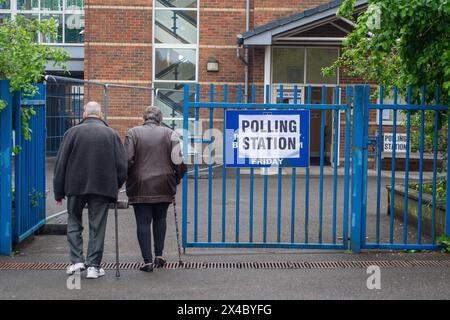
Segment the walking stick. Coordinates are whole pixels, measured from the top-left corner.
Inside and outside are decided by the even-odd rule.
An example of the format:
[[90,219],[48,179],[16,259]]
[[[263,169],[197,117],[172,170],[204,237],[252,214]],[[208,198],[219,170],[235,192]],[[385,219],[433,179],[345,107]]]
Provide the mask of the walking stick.
[[180,236],[178,222],[176,206],[176,200],[174,195],[173,200],[174,214],[176,230],[177,241],[178,251],[179,261],[179,265],[182,266],[183,264],[181,257],[181,253]]
[[114,207],[115,213],[115,233],[116,251],[116,278],[119,278],[120,276],[119,263],[119,250],[118,231],[118,205],[116,200],[115,203]]

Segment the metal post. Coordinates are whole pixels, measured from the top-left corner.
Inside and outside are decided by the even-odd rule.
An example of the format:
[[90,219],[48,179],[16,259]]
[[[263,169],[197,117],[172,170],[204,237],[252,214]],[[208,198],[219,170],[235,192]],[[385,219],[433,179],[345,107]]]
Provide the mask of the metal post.
[[0,167],[0,195],[1,199],[0,204],[0,254],[6,255],[10,255],[12,251],[12,169],[11,165],[12,161],[11,157],[12,151],[12,100],[10,92],[10,82],[5,80],[0,82],[0,97],[7,105],[5,109],[0,112],[0,126],[1,130],[0,137],[0,148],[1,152]]
[[365,105],[364,92],[365,88],[362,84],[355,86],[354,108],[353,113],[353,143],[352,166],[352,198],[351,221],[351,250],[355,253],[359,253],[361,249],[361,232],[362,227],[361,223],[362,219],[363,199],[363,172],[364,134],[368,134],[364,130],[364,119]]
[[[183,148],[184,162],[188,165],[188,156],[189,132],[189,85],[185,83],[184,90],[184,96],[183,119]],[[183,181],[182,209],[182,241],[183,249],[185,250],[187,246],[187,225],[188,187],[188,174],[185,174]]]
[[115,236],[116,256],[116,278],[119,278],[120,276],[120,272],[119,253],[119,234],[118,227],[119,229],[118,218],[118,208],[117,199],[114,204],[115,225]]
[[108,89],[109,85],[107,84],[105,84],[104,87],[104,120],[107,121],[108,111]]

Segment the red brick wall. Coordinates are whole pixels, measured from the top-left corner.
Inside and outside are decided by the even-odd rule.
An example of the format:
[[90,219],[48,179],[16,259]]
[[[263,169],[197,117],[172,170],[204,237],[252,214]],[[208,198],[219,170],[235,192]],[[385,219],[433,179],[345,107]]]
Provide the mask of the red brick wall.
[[[85,69],[85,79],[131,85],[151,86],[152,74],[152,0],[86,0]],[[200,0],[199,81],[203,87],[213,83],[217,85],[217,99],[221,99],[221,86],[225,83],[236,85],[244,83],[244,63],[236,56],[236,35],[245,31],[245,0]],[[140,122],[141,109],[150,102],[148,93],[142,93],[142,97],[133,96],[136,101],[131,101],[130,97],[121,97],[122,92],[118,89],[110,89],[110,96],[108,102],[108,115],[111,125],[123,134],[129,126]],[[288,0],[283,2],[272,0],[251,0],[250,29],[279,18],[314,7],[329,0]],[[256,84],[256,101],[263,101],[264,90],[263,86],[264,76],[264,50],[260,48],[249,49],[250,71],[250,84]],[[103,94],[101,88],[88,88],[86,90],[86,98],[103,102]],[[220,71],[216,73],[206,72],[206,62],[211,56],[220,62]],[[230,92],[229,100],[236,99],[237,93]]]

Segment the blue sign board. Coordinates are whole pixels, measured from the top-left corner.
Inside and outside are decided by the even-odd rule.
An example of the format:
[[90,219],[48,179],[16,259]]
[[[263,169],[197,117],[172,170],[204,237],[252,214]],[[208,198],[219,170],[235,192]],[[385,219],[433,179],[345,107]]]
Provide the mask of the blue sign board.
[[225,163],[226,167],[305,167],[309,166],[310,124],[310,110],[227,110],[225,115],[226,129]]

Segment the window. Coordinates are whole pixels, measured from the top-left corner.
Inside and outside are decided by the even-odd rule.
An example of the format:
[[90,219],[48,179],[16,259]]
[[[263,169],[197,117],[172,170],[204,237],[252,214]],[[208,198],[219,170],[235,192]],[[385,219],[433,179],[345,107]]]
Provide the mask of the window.
[[155,80],[180,81],[192,81],[196,79],[196,50],[190,49],[180,49],[158,48],[155,51]]
[[323,84],[334,85],[338,84],[338,79],[336,75],[331,77],[323,77],[321,70],[324,67],[329,66],[337,60],[339,52],[338,48],[311,48],[289,47],[274,47],[272,57],[272,82],[275,84]]
[[50,19],[54,19],[56,23],[57,33],[56,37],[43,36],[36,40],[45,43],[59,44],[64,43],[84,43],[84,0],[8,0],[0,6],[0,24],[6,18],[14,18],[19,15],[30,19],[40,19],[40,21],[46,21]]
[[[382,111],[383,125],[393,125],[394,115],[394,113],[392,109],[384,109]],[[400,110],[398,111],[397,112],[397,125],[403,125],[406,121],[406,113]],[[385,96],[383,99],[383,104],[389,105],[393,105],[394,101],[393,97]],[[397,104],[400,105],[405,105],[406,101],[403,97],[399,95],[397,99]],[[379,124],[379,114],[380,110],[378,108],[377,110],[377,124]],[[380,101],[377,102],[380,103]]]
[[195,0],[154,0],[153,21],[153,82],[154,88],[158,89],[154,97],[154,104],[160,106],[165,118],[175,118],[174,112],[178,113],[177,118],[182,112],[183,92],[183,87],[187,83],[193,86],[198,79],[198,39],[199,1]]
[[294,83],[304,83],[305,48],[273,48],[273,83],[281,84]]

